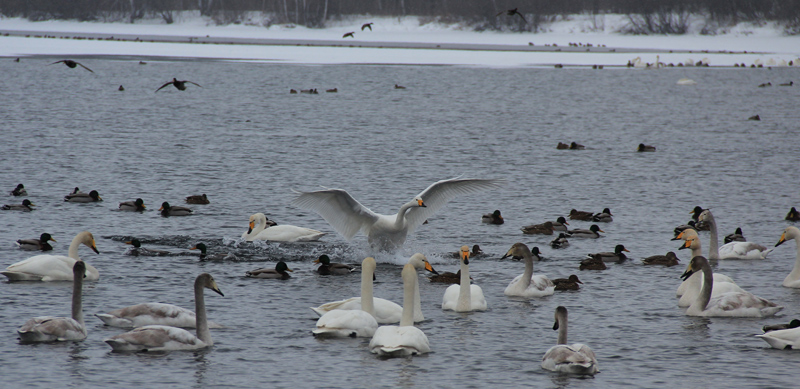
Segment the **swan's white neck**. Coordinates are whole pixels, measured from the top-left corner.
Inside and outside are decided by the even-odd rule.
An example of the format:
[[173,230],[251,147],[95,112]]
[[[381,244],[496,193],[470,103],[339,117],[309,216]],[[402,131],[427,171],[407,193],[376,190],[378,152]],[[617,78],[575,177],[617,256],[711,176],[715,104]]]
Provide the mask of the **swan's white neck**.
[[414,317],[419,319],[418,321],[424,320],[424,316],[421,310],[421,298],[419,286],[419,282],[418,279],[414,286],[414,305],[413,309]]
[[414,322],[415,297],[415,288],[417,291],[418,283],[416,270],[412,267],[409,269],[413,271],[413,277],[410,275],[404,278],[404,295],[402,316],[399,325],[400,327],[405,326],[413,326]]
[[197,337],[207,345],[212,345],[213,343],[208,325],[206,310],[204,302],[204,287],[203,282],[200,278],[196,279],[194,287],[195,301],[196,323]]
[[69,247],[68,256],[76,260],[80,260],[79,256],[78,251],[79,246],[82,244],[83,234],[78,234],[72,241]]
[[455,311],[463,312],[471,310],[471,288],[470,281],[469,268],[465,261],[461,259],[461,264],[460,271],[461,269],[460,287],[458,300],[456,306]]
[[719,250],[717,226],[713,215],[709,212],[704,220],[709,224],[710,234],[709,259],[719,259]]
[[361,302],[362,310],[370,314],[374,317],[375,313],[373,295],[373,279],[374,269],[370,266],[362,266],[361,285]]
[[412,201],[405,203],[399,210],[396,217],[395,224],[396,229],[402,229],[405,225],[405,215],[408,209],[412,207],[417,205],[417,200],[412,200]]
[[800,280],[800,241],[798,241],[798,237],[794,237],[796,244],[796,249],[797,251],[795,263],[793,269],[790,273],[784,280],[784,284],[795,281]]

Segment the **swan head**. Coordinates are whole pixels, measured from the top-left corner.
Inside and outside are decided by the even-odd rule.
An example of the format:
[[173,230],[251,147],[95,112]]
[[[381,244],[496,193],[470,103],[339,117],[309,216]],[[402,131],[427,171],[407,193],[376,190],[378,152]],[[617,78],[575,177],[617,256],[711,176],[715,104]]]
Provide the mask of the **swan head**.
[[620,255],[623,251],[628,252],[630,251],[623,246],[625,245],[619,244],[615,246],[615,254]]
[[287,271],[289,272],[293,272],[293,270],[289,268],[287,264],[285,262],[281,261],[280,261],[276,264],[275,269],[278,273],[283,273]]
[[81,243],[92,249],[96,254],[100,254],[97,248],[96,247],[95,241],[92,234],[89,231],[85,231],[79,234],[80,238],[80,243]]
[[706,209],[701,212],[698,217],[698,221],[707,221],[713,218],[712,214],[711,214],[710,210]]
[[439,274],[432,266],[424,255],[420,253],[416,253],[409,259],[408,263],[413,265],[415,269],[421,270],[422,269],[437,275]]
[[781,236],[779,240],[775,245],[775,247],[779,246],[780,245],[788,240],[793,239],[800,237],[800,229],[797,229],[799,228],[792,226],[788,226],[784,231]]
[[371,257],[366,257],[362,262],[362,272],[364,272],[368,271],[373,273],[373,279],[374,277],[374,272],[377,266],[375,258]]
[[198,284],[204,287],[210,289],[224,297],[223,293],[218,287],[214,279],[209,273],[203,273],[197,277],[195,283],[196,287]]
[[514,244],[507,252],[501,259],[504,259],[508,257],[512,257],[512,259],[520,260],[527,254],[531,255],[531,250],[523,243],[519,242]]
[[684,244],[679,247],[679,251],[681,249],[692,249],[692,250],[700,248],[700,244],[699,237],[695,235],[696,236],[691,236],[687,238],[685,238],[685,240]]
[[676,237],[671,240],[682,240],[680,239],[687,240],[693,237],[698,237],[697,231],[691,228],[687,228],[679,233]]
[[127,244],[131,245],[136,248],[140,248],[141,246],[141,242],[137,239],[135,238],[130,241],[125,242],[125,244]]
[[559,323],[562,320],[566,321],[568,314],[567,309],[563,306],[558,306],[555,311],[555,316],[554,314],[555,322],[553,326],[553,330],[558,330],[560,326]]
[[313,261],[313,263],[319,263],[323,265],[330,265],[330,259],[327,255],[323,254],[318,259]]
[[205,244],[203,243],[199,243],[194,246],[195,247],[190,248],[190,250],[200,250],[200,251],[202,255],[206,255],[207,251],[207,248]]
[[681,275],[681,279],[686,280],[693,274],[702,270],[704,267],[709,266],[708,261],[705,257],[701,256],[695,256],[690,262],[688,266],[686,271]]
[[464,262],[465,266],[469,264],[469,261],[470,251],[468,246],[465,245],[461,247],[460,252],[460,259]]

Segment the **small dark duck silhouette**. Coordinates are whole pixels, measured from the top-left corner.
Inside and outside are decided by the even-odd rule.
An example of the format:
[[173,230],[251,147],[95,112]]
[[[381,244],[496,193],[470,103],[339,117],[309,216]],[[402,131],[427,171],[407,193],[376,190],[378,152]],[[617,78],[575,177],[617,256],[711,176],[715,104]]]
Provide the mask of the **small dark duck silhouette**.
[[72,68],[76,68],[78,65],[91,72],[94,73],[92,70],[85,66],[75,61],[71,60],[65,60],[67,59],[63,60],[57,61],[56,62],[49,64],[51,65],[59,63],[64,63],[67,67]]
[[524,17],[518,10],[518,8],[515,8],[510,10],[504,11],[502,11],[495,16],[499,16],[505,14],[509,16],[519,15],[526,24],[527,22],[527,21]]
[[179,90],[182,91],[186,90],[186,86],[185,85],[186,83],[190,83],[195,85],[199,87],[203,87],[202,86],[194,82],[186,80],[180,81],[175,78],[173,78],[173,80],[164,84],[159,88],[154,92],[156,92],[168,86],[168,85],[172,85]]
[[375,23],[369,22],[371,23],[366,23],[361,26],[361,31],[363,31],[366,29],[364,28],[369,28],[370,31],[372,31],[372,27],[371,26]]

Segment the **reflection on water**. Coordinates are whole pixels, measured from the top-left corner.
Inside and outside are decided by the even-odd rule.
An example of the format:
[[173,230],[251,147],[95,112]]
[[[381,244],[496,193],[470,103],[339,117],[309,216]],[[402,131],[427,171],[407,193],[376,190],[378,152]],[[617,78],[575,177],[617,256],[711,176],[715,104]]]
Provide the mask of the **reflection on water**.
[[[661,387],[679,381],[685,386],[792,387],[795,381],[796,354],[769,351],[754,335],[763,324],[787,320],[800,304],[800,295],[779,285],[794,261],[794,250],[778,247],[765,261],[718,261],[713,268],[734,278],[742,288],[788,307],[777,319],[689,318],[676,305],[675,293],[683,268],[641,267],[640,258],[675,250],[685,264],[688,256],[671,240],[673,227],[686,223],[695,204],[713,208],[723,235],[741,226],[751,242],[774,243],[787,224],[782,219],[790,206],[800,206],[800,183],[790,175],[796,166],[797,88],[756,88],[762,82],[798,78],[797,69],[747,70],[667,69],[663,71],[372,66],[291,66],[218,62],[148,62],[85,58],[95,75],[46,66],[47,60],[0,61],[4,140],[0,161],[0,189],[10,190],[21,181],[38,209],[29,213],[0,212],[0,265],[5,266],[33,255],[17,249],[13,241],[49,232],[55,239],[53,254],[66,254],[71,238],[84,229],[94,233],[100,255],[80,248],[80,257],[100,270],[101,279],[86,285],[83,302],[89,336],[84,342],[66,345],[19,345],[14,331],[25,319],[41,314],[68,315],[71,284],[0,283],[0,375],[14,374],[20,387],[63,387],[65,377],[83,386],[170,387],[457,387]],[[470,262],[470,276],[483,288],[490,310],[463,314],[440,310],[445,287],[419,278],[425,322],[418,324],[429,338],[433,353],[404,360],[380,360],[367,350],[368,339],[318,341],[309,334],[317,317],[308,307],[360,294],[359,277],[318,277],[311,262],[324,252],[335,262],[360,263],[370,252],[362,234],[347,243],[316,213],[291,207],[292,189],[343,188],[376,212],[391,213],[434,181],[459,176],[507,179],[506,189],[460,197],[441,209],[410,237],[400,254],[379,255],[374,295],[402,303],[401,267],[412,253],[423,252],[439,271],[458,270],[452,255],[461,245],[479,244],[486,254]],[[215,345],[210,351],[151,354],[114,354],[102,340],[124,331],[102,325],[92,314],[138,303],[159,301],[194,308],[191,285],[198,272],[211,272],[227,296],[206,301],[210,319],[227,327],[213,332]],[[539,248],[549,260],[535,263],[535,273],[557,278],[579,274],[582,290],[527,301],[504,296],[503,289],[523,270],[519,262],[498,260],[517,240]],[[570,309],[570,343],[587,343],[597,354],[602,373],[589,380],[541,371],[540,359],[558,336],[552,329],[553,310],[560,304]],[[568,249],[550,250],[551,236],[522,236],[519,227],[564,216],[573,208],[598,212],[609,206],[615,220],[603,226],[604,238],[572,241]],[[262,212],[278,222],[317,229],[328,233],[319,244],[240,242],[250,214]],[[578,271],[578,262],[590,252],[612,251],[617,243],[629,248],[631,260],[602,271]],[[164,218],[152,210],[164,201],[179,205],[187,195],[207,192],[211,204],[192,207],[192,216]],[[292,278],[284,281],[245,278],[245,271],[281,260],[291,262]],[[99,189],[104,203],[66,204],[62,196],[75,187]],[[167,79],[187,73],[205,88],[152,92]],[[242,262],[203,261],[188,249],[203,241],[212,253],[233,252]],[[148,248],[172,251],[168,257],[128,256],[124,242],[134,236]],[[148,212],[114,212],[119,202],[143,197]],[[339,87],[337,94],[289,95],[289,88]],[[480,215],[501,209],[506,224],[491,227],[480,222]],[[586,150],[555,150],[558,141],[586,144]],[[656,153],[635,153],[638,143],[655,144]],[[684,76],[699,82],[691,88],[674,84]],[[705,368],[705,376],[685,374],[698,366]],[[591,223],[574,221],[572,228],[588,228]],[[399,93],[392,88],[396,82],[409,88]],[[700,232],[704,248],[708,245],[708,232]],[[745,119],[759,113],[760,123]]]

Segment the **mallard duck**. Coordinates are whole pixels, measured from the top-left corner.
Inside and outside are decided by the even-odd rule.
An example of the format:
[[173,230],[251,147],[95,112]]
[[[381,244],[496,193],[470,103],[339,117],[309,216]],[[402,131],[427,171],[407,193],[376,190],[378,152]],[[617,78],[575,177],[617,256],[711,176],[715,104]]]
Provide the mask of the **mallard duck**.
[[[483,255],[484,253],[478,244],[474,244],[472,248],[472,252],[470,253],[470,257],[475,257]],[[459,258],[461,254],[460,250],[459,252],[451,253],[451,257],[455,258]]]
[[584,284],[578,279],[577,275],[572,274],[567,278],[552,279],[553,284],[554,283],[556,291],[565,290],[579,290],[580,288],[579,284]]
[[482,216],[481,221],[484,223],[491,224],[500,225],[504,223],[504,220],[499,210],[495,210],[493,213],[485,214]]
[[678,265],[680,261],[674,252],[670,251],[665,255],[657,255],[646,257],[642,261],[644,265],[663,265],[669,267],[673,266]]
[[569,149],[570,147],[570,145],[565,143],[559,142],[558,141],[557,148],[557,149],[561,150],[565,149]]
[[31,251],[50,251],[54,248],[47,242],[50,241],[56,242],[49,233],[42,233],[39,239],[21,239],[16,241],[16,242],[20,249]]
[[168,86],[168,85],[172,85],[177,89],[181,91],[187,90],[185,85],[187,82],[195,85],[199,87],[201,87],[202,86],[194,82],[186,80],[180,81],[175,78],[173,78],[173,80],[164,84],[155,91],[156,92]]
[[7,204],[3,205],[0,209],[5,210],[12,210],[28,212],[33,210],[32,206],[36,206],[34,204],[27,199],[24,199],[21,204]]
[[789,81],[788,83],[782,83],[778,85],[780,86],[793,86],[793,81]]
[[235,255],[231,253],[227,253],[207,254],[207,246],[203,243],[199,243],[194,246],[189,250],[200,250],[200,255],[199,259],[202,261],[224,261],[222,260],[231,261],[235,261],[239,259]]
[[742,228],[738,227],[737,228],[734,233],[729,234],[724,237],[724,243],[728,243],[736,241],[741,242],[745,242],[746,240],[743,236]]
[[695,223],[696,225],[695,221],[692,220],[683,225],[677,226],[674,230],[674,238],[671,240],[677,240],[677,237],[684,231],[688,229],[691,229],[696,230]]
[[561,216],[557,218],[555,222],[552,222],[554,232],[555,231],[561,231],[565,232],[569,230],[568,229],[567,227],[569,224],[563,216]]
[[76,186],[75,190],[78,191],[64,197],[64,201],[71,202],[82,203],[86,203],[103,201],[99,194],[96,190],[93,190],[88,193],[80,192]]
[[94,73],[92,70],[85,66],[84,65],[72,60],[64,59],[66,60],[55,61],[57,62],[52,63],[48,66],[59,63],[64,63],[67,67],[72,68],[76,68],[78,65],[87,70],[93,73]]
[[579,211],[575,209],[570,210],[569,218],[572,220],[576,220],[591,221],[594,214],[595,213],[584,211]]
[[785,220],[790,221],[800,221],[800,212],[797,211],[795,207],[792,207],[787,215],[786,214]]
[[638,146],[637,151],[640,152],[654,152],[656,151],[656,147],[655,146],[647,145],[640,143]]
[[406,89],[406,87],[396,84],[394,86],[395,89]]
[[580,263],[579,270],[603,270],[607,269],[607,267],[602,259],[598,257],[591,257],[582,260]]
[[710,227],[706,222],[699,220],[700,215],[705,209],[699,206],[695,206],[690,214],[692,214],[692,219],[695,223],[693,228],[697,231],[708,231]]
[[255,278],[272,279],[277,279],[286,280],[292,277],[287,272],[293,272],[283,261],[279,261],[276,265],[274,269],[266,268],[262,268],[246,272],[247,277]]
[[524,234],[537,234],[552,235],[554,230],[553,222],[549,221],[541,224],[530,225],[522,227],[521,229]]
[[20,184],[17,185],[15,189],[9,192],[11,196],[25,196],[27,195],[27,191],[25,190],[24,185],[20,183]]
[[312,262],[321,264],[317,270],[320,275],[344,275],[352,273],[356,268],[350,265],[339,263],[331,263],[330,259],[327,255],[323,254],[317,259]]
[[429,278],[430,282],[452,284],[460,284],[460,279],[461,273],[459,269],[456,273],[449,272],[437,273]]
[[785,323],[770,325],[766,325],[762,327],[762,331],[766,333],[772,331],[789,329],[796,328],[800,327],[800,320],[796,319],[792,319],[789,323]]
[[146,208],[141,198],[138,198],[134,201],[128,201],[119,203],[119,210],[124,211],[134,211],[141,212],[145,210]]
[[171,254],[169,251],[149,249],[141,247],[141,242],[135,238],[130,241],[124,243],[134,246],[124,254],[126,255],[139,256],[166,256]]
[[623,252],[630,252],[621,243],[615,246],[614,252],[603,252],[592,254],[588,254],[589,257],[601,258],[604,262],[624,262],[627,258]]
[[575,142],[571,142],[570,147],[571,150],[581,150],[585,149],[585,146],[577,143]]
[[609,208],[604,208],[602,212],[594,214],[592,217],[592,221],[597,222],[612,222],[613,220],[612,215]]
[[338,92],[338,88],[334,88],[330,89],[326,89],[326,93],[336,93]]
[[201,195],[192,195],[185,198],[185,202],[189,204],[208,204],[210,203],[205,193]]
[[184,216],[191,215],[194,211],[186,207],[178,206],[170,206],[169,202],[164,201],[159,209],[163,217],[176,216]]
[[569,242],[565,233],[559,233],[559,235],[557,238],[550,242],[550,246],[554,249],[558,249],[565,248],[569,246]]
[[605,232],[599,228],[596,224],[592,224],[588,230],[584,229],[576,229],[568,231],[567,237],[574,238],[598,238],[602,236],[598,232]]

